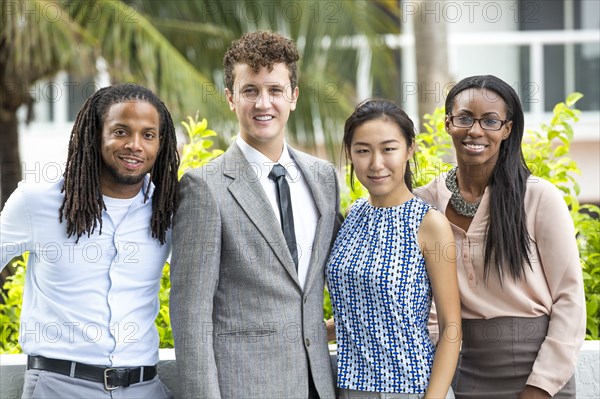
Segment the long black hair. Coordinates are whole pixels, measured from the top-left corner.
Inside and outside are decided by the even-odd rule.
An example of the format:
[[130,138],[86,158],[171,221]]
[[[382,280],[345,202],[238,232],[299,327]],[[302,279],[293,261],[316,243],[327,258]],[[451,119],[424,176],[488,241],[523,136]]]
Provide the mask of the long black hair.
[[[85,233],[90,236],[99,225],[100,234],[102,229],[102,211],[106,209],[101,192],[101,182],[102,160],[100,147],[104,119],[112,105],[124,102],[145,102],[154,106],[159,114],[160,121],[159,152],[150,174],[155,187],[153,195],[151,225],[152,236],[164,244],[166,240],[166,233],[171,225],[171,218],[178,205],[177,172],[179,165],[179,156],[177,152],[175,130],[171,116],[166,107],[153,92],[139,85],[128,83],[102,88],[89,97],[77,115],[71,134],[63,186],[64,199],[59,211],[59,222],[66,221],[68,238],[75,235],[78,240]],[[148,200],[149,190],[145,189],[145,200]]]
[[[349,157],[353,136],[356,129],[360,126],[369,121],[382,119],[396,124],[399,128],[406,142],[407,148],[410,148],[415,141],[415,131],[414,124],[405,112],[397,105],[391,101],[383,99],[367,99],[357,105],[354,111],[346,121],[344,127],[343,146],[348,157]],[[412,190],[412,173],[409,162],[407,162],[404,177],[405,183],[410,192]],[[354,185],[354,169],[353,164],[350,164],[351,183],[352,189]]]
[[532,267],[529,256],[531,239],[527,230],[524,201],[526,188],[526,182],[531,173],[525,162],[522,151],[521,144],[524,132],[524,116],[521,103],[514,89],[504,81],[492,75],[468,77],[457,83],[449,92],[445,102],[445,108],[447,115],[451,112],[456,96],[463,91],[471,88],[491,90],[502,98],[506,106],[507,120],[512,120],[512,129],[508,138],[502,141],[497,162],[494,167],[489,185],[490,193],[489,212],[490,216],[486,235],[484,265],[484,277],[488,279],[491,269],[497,274],[501,283],[507,271],[516,281],[525,276],[525,265]]

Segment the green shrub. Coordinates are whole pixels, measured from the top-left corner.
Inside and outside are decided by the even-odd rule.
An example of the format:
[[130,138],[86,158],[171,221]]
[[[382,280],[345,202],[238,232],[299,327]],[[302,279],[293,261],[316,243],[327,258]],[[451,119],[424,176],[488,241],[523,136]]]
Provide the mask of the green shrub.
[[444,172],[448,171],[453,166],[448,161],[449,155],[453,153],[452,142],[450,137],[445,130],[445,113],[443,108],[438,108],[431,114],[426,114],[424,117],[425,123],[423,124],[425,131],[416,135],[416,145],[414,161],[411,165],[413,172],[413,187],[419,187],[428,183]]
[[572,211],[572,215],[574,220],[577,235],[583,274],[584,287],[586,294],[587,328],[586,339],[595,340],[600,339],[599,329],[600,325],[600,222],[598,218],[600,217],[600,210],[597,206],[589,205],[582,205],[579,212]]
[[189,123],[183,122],[182,123],[188,135],[189,143],[184,146],[179,171],[179,178],[181,178],[186,171],[191,168],[195,168],[200,166],[223,153],[221,149],[209,149],[214,145],[213,141],[208,138],[217,136],[217,133],[212,130],[208,129],[208,123],[206,119],[199,121],[197,114],[195,119],[188,117]]
[[[526,131],[523,147],[525,159],[533,174],[548,180],[557,186],[563,193],[566,202],[570,207],[576,230],[586,294],[587,322],[586,339],[599,339],[600,319],[600,232],[599,207],[579,204],[576,195],[580,192],[573,175],[580,173],[575,161],[569,158],[569,151],[573,136],[572,124],[578,120],[580,112],[573,107],[582,95],[575,92],[564,102],[556,105],[550,123],[541,125],[539,130]],[[416,142],[417,147],[413,167],[415,187],[423,185],[451,167],[448,157],[452,151],[451,140],[444,127],[444,110],[440,108],[430,115],[425,115],[424,132],[417,135]],[[27,255],[22,260],[15,260],[16,273],[6,281],[2,295],[5,303],[0,305],[0,353],[19,353],[18,330]],[[217,134],[209,129],[206,119],[199,121],[190,117],[188,123],[182,121],[191,142],[184,147],[179,176],[187,169],[199,166],[222,153],[221,149],[212,149],[213,141],[209,139]],[[156,322],[160,337],[160,348],[169,348],[173,346],[168,303],[170,288],[169,271],[171,266],[167,263],[163,271],[159,296],[160,308]],[[358,180],[354,179],[354,189],[350,189],[350,179],[349,168],[345,168],[346,187],[342,187],[341,204],[343,212],[357,199],[365,196],[367,192]],[[326,319],[332,316],[330,300],[326,292],[324,307]]]
[[171,286],[170,281],[170,264],[167,262],[164,267],[160,285],[159,297],[160,305],[159,312],[156,319],[156,324],[159,335],[159,348],[174,348],[174,341],[171,327],[169,305],[169,298]]
[[570,146],[574,136],[572,124],[579,120],[580,111],[574,108],[577,101],[584,96],[580,93],[573,93],[567,97],[566,101],[557,104],[553,110],[553,116],[549,124],[541,124],[540,130],[528,130],[525,139],[526,143],[523,147],[524,155],[527,163],[533,174],[551,182],[562,191],[565,201],[569,207],[575,226],[579,251],[582,267],[586,297],[587,324],[586,339],[599,340],[600,308],[600,231],[599,207],[591,205],[580,205],[577,199],[580,189],[573,174],[582,174],[576,162],[569,157]]
[[[224,152],[219,149],[212,149],[214,142],[209,138],[216,136],[217,133],[209,129],[207,120],[198,121],[198,115],[195,119],[188,117],[189,123],[182,122],[188,136],[189,143],[185,145],[183,149],[179,171],[179,179],[188,169],[199,167]],[[169,275],[170,271],[170,265],[166,262],[161,280],[161,287],[159,295],[160,307],[156,322],[160,338],[159,345],[162,348],[173,348],[174,344],[170,321],[169,304],[169,296],[171,287]]]
[[24,284],[25,280],[25,267],[29,254],[25,254],[21,257],[15,258],[12,262],[12,266],[15,267],[15,274],[8,277],[3,287],[1,294],[4,303],[0,304],[0,353],[6,353],[13,354],[22,352],[18,342],[20,317]]

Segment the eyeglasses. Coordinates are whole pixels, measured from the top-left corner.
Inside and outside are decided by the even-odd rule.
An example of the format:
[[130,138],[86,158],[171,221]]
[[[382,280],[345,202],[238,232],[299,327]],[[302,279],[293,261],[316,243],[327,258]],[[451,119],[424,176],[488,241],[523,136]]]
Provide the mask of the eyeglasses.
[[469,116],[464,115],[462,116],[455,116],[448,114],[448,117],[452,125],[458,128],[471,128],[474,124],[476,120],[482,129],[492,131],[497,131],[501,129],[503,125],[507,123],[510,120],[500,120],[492,118],[476,118]]

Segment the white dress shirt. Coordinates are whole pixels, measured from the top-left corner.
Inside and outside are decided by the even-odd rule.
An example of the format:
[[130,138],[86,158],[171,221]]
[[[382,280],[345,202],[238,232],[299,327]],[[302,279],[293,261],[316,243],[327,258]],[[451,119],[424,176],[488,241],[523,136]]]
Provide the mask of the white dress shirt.
[[248,144],[238,135],[236,139],[236,143],[256,174],[265,192],[276,218],[281,225],[275,182],[267,177],[275,164],[280,164],[286,169],[286,179],[289,185],[293,211],[295,235],[298,248],[298,277],[301,287],[304,288],[306,278],[311,258],[316,228],[319,216],[313,196],[306,180],[296,163],[291,157],[285,142],[282,153],[277,162],[273,162],[260,152]]
[[[66,222],[59,223],[59,211],[63,198],[61,191],[63,179],[55,183],[47,184],[20,183],[0,214],[0,260],[2,269],[10,259],[29,250],[29,255],[23,299],[19,341],[25,353],[95,365],[122,367],[153,365],[157,363],[159,338],[154,322],[159,309],[158,294],[164,263],[171,246],[170,230],[167,236],[167,244],[161,245],[152,235],[150,227],[153,185],[150,189],[150,199],[144,204],[142,190],[132,201],[120,223],[115,224],[109,211],[102,212],[102,234],[98,226],[90,238],[85,233],[76,244],[74,236],[66,238]],[[114,200],[109,200],[109,207],[113,209]]]

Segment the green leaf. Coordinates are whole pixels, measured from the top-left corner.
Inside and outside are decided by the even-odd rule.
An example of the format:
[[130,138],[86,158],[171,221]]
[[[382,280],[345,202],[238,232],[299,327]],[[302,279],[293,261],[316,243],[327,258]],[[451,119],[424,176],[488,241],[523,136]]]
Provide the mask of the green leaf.
[[553,155],[555,156],[553,157],[560,157],[568,153],[568,148],[565,146],[558,146],[554,151]]
[[567,106],[571,107],[578,101],[582,98],[583,98],[583,94],[578,92],[574,92],[567,96],[566,102]]
[[598,310],[599,305],[598,301],[592,298],[586,302],[586,310],[588,314],[595,314]]

